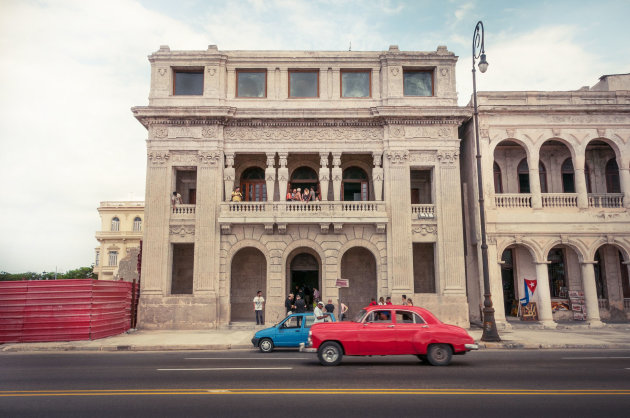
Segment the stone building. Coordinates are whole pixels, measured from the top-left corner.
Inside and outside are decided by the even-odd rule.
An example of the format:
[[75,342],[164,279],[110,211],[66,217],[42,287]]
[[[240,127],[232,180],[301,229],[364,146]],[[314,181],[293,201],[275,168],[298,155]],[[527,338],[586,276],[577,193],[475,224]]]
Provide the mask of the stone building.
[[[551,92],[530,91],[508,92],[482,92],[478,94],[480,139],[491,289],[498,325],[510,327],[505,318],[517,313],[517,299],[525,297],[523,279],[537,279],[537,287],[534,294],[541,322],[548,327],[556,327],[557,321],[583,318],[592,326],[601,325],[601,320],[627,320],[630,312],[630,285],[628,277],[630,246],[630,90],[630,74],[603,76],[595,86],[573,91]],[[483,282],[480,270],[480,241],[474,137],[474,125],[470,119],[461,129],[462,145],[461,160],[465,211],[468,294],[471,320],[478,321],[483,301]],[[587,315],[575,315],[571,297],[583,294]]]
[[[458,127],[470,116],[470,111],[457,105],[455,74],[456,57],[443,46],[432,52],[404,52],[393,46],[381,52],[273,51],[220,51],[212,44],[206,51],[171,51],[166,45],[150,55],[151,83],[148,106],[132,108],[134,116],[148,129],[145,221],[139,326],[146,328],[212,328],[239,321],[253,321],[252,298],[261,289],[267,301],[266,320],[271,323],[284,316],[284,298],[296,285],[320,289],[324,300],[341,298],[354,314],[373,297],[392,296],[396,303],[403,294],[436,313],[442,320],[467,327],[469,322],[464,255]],[[317,199],[309,201],[286,201],[287,191],[310,189]],[[234,187],[240,187],[243,201],[230,201]],[[337,278],[349,279],[349,288],[336,288]],[[170,200],[174,191],[181,196],[181,202]]]
[[100,245],[95,248],[95,255],[94,272],[99,280],[116,280],[123,279],[129,281],[139,278],[136,269],[140,243],[143,233],[144,202],[138,201],[103,201],[97,209],[101,220],[101,230],[96,232],[96,238]]

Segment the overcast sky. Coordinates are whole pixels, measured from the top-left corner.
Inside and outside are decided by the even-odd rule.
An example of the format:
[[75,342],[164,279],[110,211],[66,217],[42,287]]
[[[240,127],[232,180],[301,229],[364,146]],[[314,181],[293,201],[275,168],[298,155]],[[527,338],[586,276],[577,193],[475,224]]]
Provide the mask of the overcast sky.
[[577,1],[525,1],[267,0],[231,1],[161,0],[55,0],[0,0],[0,175],[4,190],[0,195],[0,270],[11,272],[67,270],[94,263],[95,232],[101,227],[97,210],[100,200],[144,200],[147,132],[132,116],[130,107],[148,104],[150,67],[146,56],[164,45],[183,50],[205,50],[210,43],[224,49],[347,50],[351,42],[353,51],[381,51],[396,43],[403,50],[434,51],[438,45],[445,45],[459,57],[457,80],[460,105],[465,105],[471,97],[471,54],[473,30],[478,19],[484,20],[489,71],[478,77],[479,90],[574,90],[586,85],[594,85],[602,74],[630,73],[630,2],[623,0]]

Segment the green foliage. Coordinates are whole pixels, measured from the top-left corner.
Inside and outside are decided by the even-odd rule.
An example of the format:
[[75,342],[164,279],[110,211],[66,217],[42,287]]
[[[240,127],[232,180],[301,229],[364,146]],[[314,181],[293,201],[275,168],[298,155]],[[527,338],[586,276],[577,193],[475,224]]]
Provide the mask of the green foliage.
[[[41,273],[29,272],[13,274],[4,271],[0,271],[0,281],[34,280],[55,280],[55,272],[43,272]],[[97,275],[93,271],[93,265],[89,267],[82,267],[68,271],[64,273],[57,273],[57,280],[64,279],[96,279]]]

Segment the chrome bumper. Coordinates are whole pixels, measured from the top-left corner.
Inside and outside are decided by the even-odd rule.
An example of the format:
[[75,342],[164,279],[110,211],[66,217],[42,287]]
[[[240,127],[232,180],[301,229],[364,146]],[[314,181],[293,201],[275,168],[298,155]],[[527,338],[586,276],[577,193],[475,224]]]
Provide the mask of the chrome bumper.
[[479,349],[479,345],[477,344],[465,344],[465,348],[468,350],[477,350]]
[[305,343],[300,343],[299,346],[299,352],[306,352],[311,353],[315,353],[318,351],[314,348],[310,347],[306,347]]

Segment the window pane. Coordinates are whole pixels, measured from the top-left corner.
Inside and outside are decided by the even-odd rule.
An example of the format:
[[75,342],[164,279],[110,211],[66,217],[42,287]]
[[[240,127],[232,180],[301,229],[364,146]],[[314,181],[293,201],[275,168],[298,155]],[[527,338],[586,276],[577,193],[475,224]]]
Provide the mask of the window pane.
[[432,73],[427,71],[404,71],[404,96],[433,96],[432,81]]
[[266,97],[266,72],[244,72],[238,71],[238,82],[237,91],[238,97],[255,97],[259,98]]
[[317,84],[318,80],[318,72],[290,72],[290,97],[318,97],[318,88]]
[[369,72],[341,72],[342,82],[342,97],[370,97],[370,76]]
[[203,95],[203,72],[185,72],[175,71],[175,86],[174,95]]

